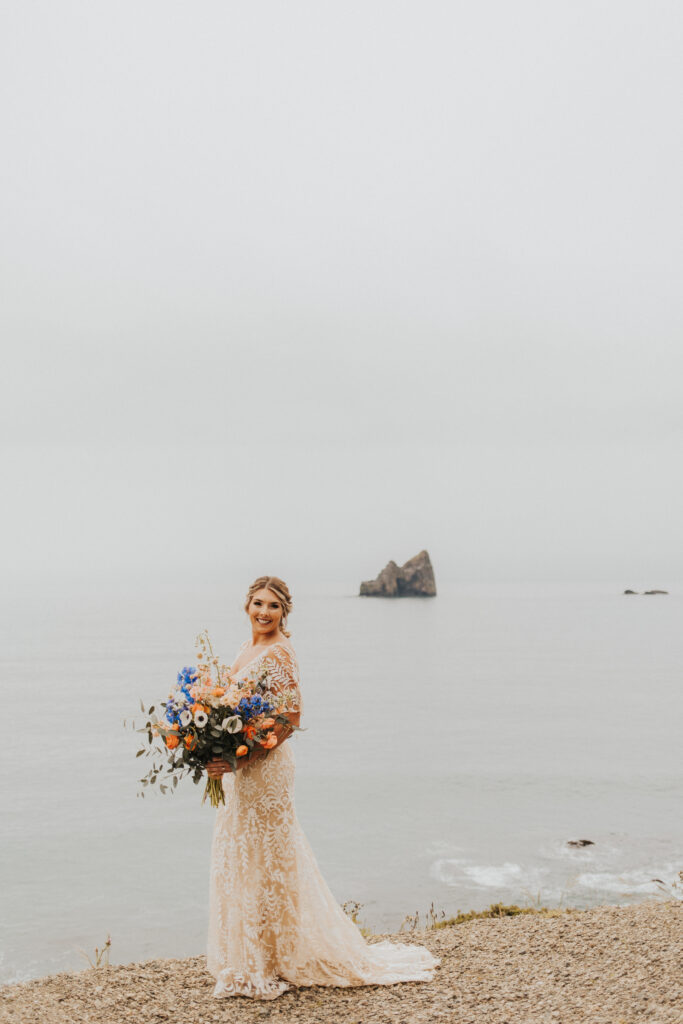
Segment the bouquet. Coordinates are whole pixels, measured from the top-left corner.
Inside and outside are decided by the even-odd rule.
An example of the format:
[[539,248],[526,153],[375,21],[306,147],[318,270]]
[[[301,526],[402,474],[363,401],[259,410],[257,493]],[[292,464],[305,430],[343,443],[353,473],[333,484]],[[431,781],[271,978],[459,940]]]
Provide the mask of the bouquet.
[[[153,705],[147,710],[147,724],[135,731],[146,734],[147,745],[138,750],[136,756],[154,756],[152,768],[140,781],[143,788],[139,795],[144,796],[144,788],[160,779],[159,790],[164,794],[169,788],[168,783],[171,779],[173,792],[180,776],[191,774],[195,784],[199,783],[208,761],[217,758],[227,760],[235,771],[238,759],[247,755],[257,743],[268,751],[277,745],[278,739],[273,730],[278,722],[294,729],[284,714],[288,709],[286,695],[269,692],[267,688],[268,670],[252,673],[237,681],[230,676],[230,666],[222,664],[214,654],[208,632],[204,630],[196,639],[198,667],[185,667],[178,673],[177,682],[168,699],[162,702],[163,714],[158,716]],[[221,778],[208,778],[202,802],[208,797],[214,808],[225,802]],[[162,762],[156,766],[157,754],[161,756]]]

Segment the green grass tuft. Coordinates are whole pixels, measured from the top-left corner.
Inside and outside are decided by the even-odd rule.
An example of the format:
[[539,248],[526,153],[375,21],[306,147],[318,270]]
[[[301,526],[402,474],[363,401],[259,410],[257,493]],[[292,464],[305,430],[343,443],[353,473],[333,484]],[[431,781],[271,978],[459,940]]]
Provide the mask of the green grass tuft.
[[549,917],[557,917],[570,912],[568,908],[563,909],[540,906],[526,907],[521,907],[515,904],[509,905],[501,903],[494,903],[484,910],[463,912],[459,911],[455,917],[438,921],[431,926],[435,928],[441,928],[453,926],[477,919],[483,919],[509,917],[525,914],[536,914]]

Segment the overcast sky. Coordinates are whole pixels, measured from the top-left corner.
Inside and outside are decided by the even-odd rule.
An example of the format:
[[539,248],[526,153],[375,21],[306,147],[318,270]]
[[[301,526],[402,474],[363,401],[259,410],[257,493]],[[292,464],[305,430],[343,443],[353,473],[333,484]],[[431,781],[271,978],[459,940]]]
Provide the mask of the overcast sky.
[[683,579],[683,307],[683,133],[683,9],[678,2],[511,0],[287,2],[4,0],[0,17],[3,158],[1,171],[3,562],[9,574],[209,571],[359,581],[427,546],[439,580],[620,580],[625,585],[655,586]]

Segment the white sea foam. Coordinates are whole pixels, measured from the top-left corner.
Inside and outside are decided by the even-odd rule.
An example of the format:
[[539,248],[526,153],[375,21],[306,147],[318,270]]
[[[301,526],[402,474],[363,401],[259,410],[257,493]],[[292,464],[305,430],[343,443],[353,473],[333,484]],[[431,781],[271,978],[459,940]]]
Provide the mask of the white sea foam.
[[513,885],[525,880],[525,872],[521,865],[513,862],[506,862],[501,865],[470,865],[464,868],[464,874],[476,884],[485,887],[499,888]]
[[524,867],[519,863],[507,861],[501,864],[472,864],[461,858],[449,858],[435,861],[432,866],[431,873],[433,878],[449,886],[474,886],[482,888],[501,889],[509,888],[522,891],[525,886],[540,886],[548,874],[546,869],[535,867]]
[[467,860],[463,858],[440,858],[432,863],[430,870],[432,878],[447,885],[457,884],[457,881],[462,877],[463,867],[467,864]]
[[583,871],[560,880],[551,868],[532,864],[526,865],[509,861],[499,864],[473,864],[462,858],[443,858],[434,861],[431,867],[431,877],[445,886],[465,892],[469,889],[507,890],[506,898],[518,899],[523,895],[529,896],[539,892],[545,902],[559,900],[569,903],[568,896],[581,901],[582,894],[592,903],[594,894],[604,896],[611,894],[617,896],[658,894],[663,891],[654,879],[659,879],[668,884],[676,877],[677,869],[673,863],[655,868],[634,868],[623,870]]
[[585,872],[578,876],[577,881],[578,885],[590,890],[596,890],[602,893],[607,892],[624,895],[633,894],[655,894],[662,891],[653,879],[658,878],[666,881],[672,876],[673,872],[669,870],[659,871],[644,869],[626,870],[619,874],[607,872]]

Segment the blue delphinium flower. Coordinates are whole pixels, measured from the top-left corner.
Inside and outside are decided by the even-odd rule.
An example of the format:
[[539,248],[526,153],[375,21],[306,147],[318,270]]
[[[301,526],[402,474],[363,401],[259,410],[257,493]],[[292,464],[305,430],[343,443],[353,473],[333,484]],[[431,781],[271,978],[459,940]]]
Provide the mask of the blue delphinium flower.
[[178,723],[179,716],[178,712],[175,710],[174,705],[170,702],[166,702],[162,704],[165,708],[165,717],[170,724]]
[[177,680],[180,688],[189,691],[190,688],[198,678],[198,674],[196,668],[192,667],[185,667],[178,674]]
[[186,666],[178,673],[176,691],[168,701],[163,703],[166,710],[164,715],[171,725],[179,722],[179,717],[185,705],[193,703],[193,699],[189,691],[199,677],[196,668]]
[[262,714],[268,714],[272,709],[272,705],[262,698],[258,693],[249,698],[242,698],[235,709],[245,723]]

